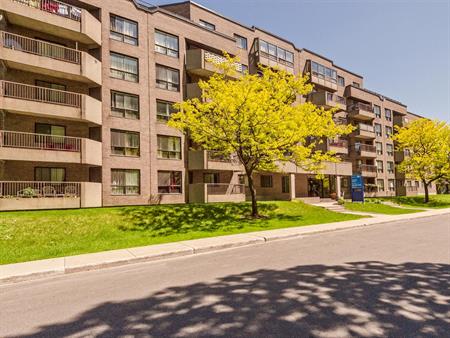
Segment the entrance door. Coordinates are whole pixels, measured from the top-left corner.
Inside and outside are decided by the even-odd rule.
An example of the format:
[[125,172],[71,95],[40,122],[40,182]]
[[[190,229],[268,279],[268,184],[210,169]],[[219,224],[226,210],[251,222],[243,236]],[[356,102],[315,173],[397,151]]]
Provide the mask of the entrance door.
[[308,196],[311,197],[329,198],[331,192],[335,191],[335,182],[328,176],[325,177],[321,179],[319,179],[311,177],[308,178]]

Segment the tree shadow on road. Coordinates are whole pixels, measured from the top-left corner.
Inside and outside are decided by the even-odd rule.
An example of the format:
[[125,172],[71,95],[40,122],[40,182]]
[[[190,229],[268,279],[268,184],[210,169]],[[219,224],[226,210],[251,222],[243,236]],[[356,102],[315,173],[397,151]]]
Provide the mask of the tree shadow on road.
[[43,327],[28,337],[92,336],[97,337],[135,336],[144,337],[203,337],[207,336],[236,337],[334,337],[449,337],[450,323],[448,315],[450,294],[449,290],[450,266],[443,264],[419,263],[391,264],[380,262],[356,262],[335,266],[311,265],[294,267],[286,270],[261,270],[224,277],[213,283],[199,283],[187,286],[169,288],[137,300],[102,304],[82,314],[72,321]]

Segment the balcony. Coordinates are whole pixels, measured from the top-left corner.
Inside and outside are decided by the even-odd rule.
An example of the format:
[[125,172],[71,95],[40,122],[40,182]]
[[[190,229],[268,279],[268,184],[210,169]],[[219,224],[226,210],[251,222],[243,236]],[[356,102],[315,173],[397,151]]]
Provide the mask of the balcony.
[[376,147],[372,145],[369,145],[356,143],[354,147],[355,148],[355,152],[358,157],[371,158],[376,158],[377,156]]
[[0,130],[0,159],[5,160],[23,161],[84,164],[102,166],[102,143],[90,139],[74,137],[50,135]]
[[289,73],[294,73],[294,64],[281,59],[276,56],[270,54],[260,50],[256,52],[256,63],[268,67],[281,69]]
[[373,126],[362,123],[360,123],[356,126],[356,130],[351,133],[351,136],[356,138],[365,139],[374,139],[375,137],[375,131]]
[[0,81],[0,109],[22,114],[79,121],[84,121],[100,125],[102,124],[102,102],[87,95],[35,86],[32,86],[20,83],[5,81]]
[[[192,49],[186,51],[186,70],[190,73],[205,77],[208,77],[219,71],[214,64],[219,64],[226,61],[226,57],[201,49]],[[236,78],[246,70],[246,67],[239,63],[235,63],[236,70],[236,74],[231,74],[232,77]]]
[[356,166],[354,171],[365,177],[376,177],[377,175],[377,169],[376,165],[360,164]]
[[368,103],[373,102],[374,99],[378,100],[379,96],[372,93],[368,92],[361,88],[352,85],[348,85],[345,89],[345,96],[359,101],[363,101]]
[[331,108],[338,107],[340,111],[341,110],[346,110],[346,99],[335,94],[328,92],[323,91],[321,92],[310,93],[309,100],[313,103],[318,106],[322,106],[326,108]]
[[244,202],[246,198],[245,195],[245,186],[242,184],[216,183],[211,184],[203,183],[196,184],[189,184],[189,203],[203,203],[226,202]]
[[318,145],[316,149],[323,151],[329,151],[333,152],[337,154],[348,154],[348,140],[339,139],[337,140],[328,140],[328,141]]
[[15,210],[55,209],[79,208],[90,207],[98,207],[102,206],[102,187],[101,183],[87,182],[52,182],[30,181],[0,181],[0,211]]
[[198,83],[187,83],[186,86],[186,92],[185,90],[186,95],[186,99],[199,98],[201,97],[202,93],[202,91],[199,86]]
[[350,117],[354,119],[369,121],[373,120],[375,117],[372,106],[371,105],[358,102],[351,105],[347,108]]
[[1,59],[5,61],[7,67],[11,68],[70,80],[83,82],[92,85],[102,85],[102,71],[101,62],[86,52],[35,39],[30,38],[7,32],[1,30],[1,42],[0,40]]
[[190,150],[188,154],[188,170],[210,170],[239,171],[243,171],[243,167],[235,156],[231,156],[226,158],[222,155],[218,154],[217,152],[201,150],[200,151],[194,150]]
[[80,42],[89,45],[101,45],[101,22],[98,20],[86,10],[55,0],[0,0],[0,8],[4,11],[9,22],[15,25],[22,26],[27,28],[31,27],[35,30],[63,38]]

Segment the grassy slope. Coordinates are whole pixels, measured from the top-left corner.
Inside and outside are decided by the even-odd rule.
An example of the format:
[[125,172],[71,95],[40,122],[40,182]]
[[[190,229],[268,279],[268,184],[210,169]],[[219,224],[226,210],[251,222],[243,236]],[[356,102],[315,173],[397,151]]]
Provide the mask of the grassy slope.
[[254,231],[357,219],[359,216],[336,213],[299,202],[262,202],[260,205],[261,213],[269,217],[256,220],[246,219],[250,209],[249,203],[231,204],[216,204],[156,206],[41,211],[9,212],[0,213],[0,264],[3,264],[122,248],[178,241],[199,238]]
[[388,199],[394,202],[402,205],[415,207],[432,208],[450,208],[450,194],[445,195],[439,194],[441,195],[430,195],[430,199],[429,203],[423,203],[424,196],[401,196],[390,198]]
[[367,202],[369,203],[345,203],[345,208],[352,211],[356,211],[374,213],[387,214],[391,215],[404,214],[419,212],[424,210],[412,209],[404,209],[390,206],[379,203],[373,203]]

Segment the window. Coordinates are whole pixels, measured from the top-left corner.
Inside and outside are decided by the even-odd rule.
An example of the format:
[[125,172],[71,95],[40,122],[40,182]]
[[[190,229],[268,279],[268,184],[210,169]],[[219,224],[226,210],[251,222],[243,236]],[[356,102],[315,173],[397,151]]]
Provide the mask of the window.
[[260,178],[260,186],[263,188],[271,188],[273,186],[272,177],[271,175],[261,175]]
[[176,112],[176,109],[173,108],[173,103],[159,100],[157,100],[157,120],[160,122],[167,122],[172,114]]
[[394,174],[394,162],[390,161],[388,161],[387,164],[387,172],[390,174]]
[[376,163],[377,171],[378,173],[382,173],[384,172],[383,165],[383,161],[377,160]]
[[319,78],[323,78],[327,80],[332,82],[337,83],[337,72],[334,70],[330,68],[324,66],[313,61],[311,61],[311,72],[313,76],[318,76]]
[[119,130],[111,130],[111,153],[115,155],[130,156],[140,156],[140,144],[139,133]]
[[376,118],[381,118],[381,110],[380,106],[376,105],[373,106],[374,113]]
[[385,109],[385,119],[388,121],[392,121],[392,111],[389,109]]
[[282,182],[281,180],[282,189],[282,193],[289,193],[290,191],[290,177],[288,176],[282,176]]
[[351,84],[355,87],[360,88],[360,84],[356,82],[354,82]]
[[179,91],[179,72],[178,70],[159,65],[156,65],[156,86],[159,88],[168,90],[173,91]]
[[[64,126],[53,125],[49,124],[40,123],[36,123],[35,126],[35,133],[40,134],[50,135],[57,136],[65,136],[66,132]],[[57,139],[59,138],[55,138],[55,142]],[[62,137],[60,141],[63,141]]]
[[35,83],[36,86],[42,87],[50,89],[54,89],[55,90],[45,91],[37,90],[34,95],[35,95],[36,99],[41,100],[57,103],[66,104],[68,101],[68,93],[65,93],[66,89],[66,85],[49,82],[46,81],[36,80]]
[[119,41],[133,45],[138,45],[138,26],[137,22],[126,19],[115,15],[111,15],[110,20],[110,38]]
[[384,185],[384,180],[382,179],[377,179],[377,187],[379,192],[383,192],[385,190]]
[[294,60],[294,55],[293,53],[262,40],[259,40],[259,48],[261,52],[266,54],[265,56],[276,61],[280,63],[286,64],[290,66],[293,66]]
[[395,191],[395,180],[393,179],[389,179],[388,182],[388,187],[389,191]]
[[209,184],[214,184],[219,183],[219,173],[204,173],[203,176],[203,182]]
[[386,144],[386,148],[388,156],[393,156],[394,154],[394,148],[393,144]]
[[181,194],[182,190],[182,172],[178,171],[158,171],[158,193],[165,194]]
[[375,131],[376,136],[382,136],[382,129],[381,124],[379,124],[375,123],[374,125]]
[[388,126],[385,127],[386,132],[386,136],[389,137],[392,135],[393,131],[392,127]]
[[179,46],[178,37],[174,35],[170,34],[157,30],[155,32],[155,51],[159,53],[178,58],[179,54]]
[[337,81],[339,86],[345,86],[345,81],[344,77],[341,76],[337,76]]
[[203,20],[199,20],[199,24],[209,30],[210,30],[214,31],[216,28],[214,24],[208,22]]
[[111,56],[110,75],[111,77],[134,82],[138,82],[139,77],[138,70],[138,59],[115,53],[111,53],[110,56]]
[[158,158],[163,159],[181,159],[181,138],[179,137],[169,136],[157,135],[158,153]]
[[236,39],[236,44],[238,48],[245,49],[246,51],[247,47],[247,40],[246,38],[236,34],[234,34],[234,38]]
[[35,170],[35,181],[56,182],[62,182],[66,180],[66,170],[65,168],[43,167],[36,167]]
[[111,169],[111,191],[112,195],[140,195],[140,170],[134,169]]
[[133,119],[139,119],[139,96],[130,94],[113,91],[111,91],[111,112],[112,116]]
[[34,140],[36,144],[44,143],[46,148],[52,148],[70,151],[79,151],[79,149],[76,145],[73,139],[63,137],[67,134],[64,126],[53,125],[49,124],[39,123],[35,123],[35,133],[38,134],[51,135],[51,137],[47,137],[43,138],[42,136],[35,135]]
[[381,142],[376,142],[376,154],[378,155],[382,155],[383,153],[383,146]]

